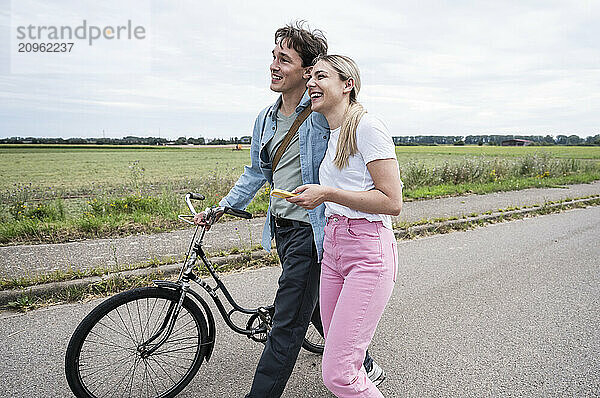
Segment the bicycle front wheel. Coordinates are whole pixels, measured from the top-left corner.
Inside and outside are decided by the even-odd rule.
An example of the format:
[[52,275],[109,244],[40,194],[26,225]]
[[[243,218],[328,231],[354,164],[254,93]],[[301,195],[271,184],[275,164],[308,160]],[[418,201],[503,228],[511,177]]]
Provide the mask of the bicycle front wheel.
[[[153,352],[148,353],[146,342],[166,325],[181,295],[181,291],[152,287],[147,287],[124,292],[104,301],[85,317],[75,331],[68,345],[65,360],[66,378],[73,393],[80,398],[127,397],[174,397],[192,380],[204,359],[208,342],[208,335],[205,317],[194,301],[186,297],[173,328],[166,341]],[[159,342],[160,337],[151,342]]]

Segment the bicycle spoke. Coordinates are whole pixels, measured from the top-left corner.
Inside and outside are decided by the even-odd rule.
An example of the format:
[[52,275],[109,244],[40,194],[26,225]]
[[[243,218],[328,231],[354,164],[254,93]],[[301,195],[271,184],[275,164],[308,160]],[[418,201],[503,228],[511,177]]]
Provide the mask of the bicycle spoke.
[[[119,387],[131,372],[132,368],[136,367],[135,366],[135,360],[134,362],[128,370],[119,381],[115,386],[115,390]],[[113,396],[112,393],[111,396]],[[121,395],[122,397],[122,394]]]
[[176,355],[172,355],[163,353],[160,353],[156,355],[160,355],[161,357],[174,358],[175,361],[180,361],[184,360],[186,361],[193,362],[193,357],[192,359],[188,358],[183,358],[180,356]]
[[[122,356],[117,357],[116,359],[112,356],[107,355],[108,353],[102,350],[97,354],[93,351],[87,349],[90,348],[86,345],[85,351],[81,355],[82,360],[80,365],[81,371],[99,369],[100,374],[103,370],[108,374],[104,377],[103,382],[110,377],[115,375],[122,367],[127,365],[136,354],[136,350],[134,349],[122,347],[114,345],[108,345],[119,349],[112,350],[112,353],[122,353]],[[91,375],[99,372],[94,372],[91,374],[87,374],[81,375],[92,378]],[[88,367],[88,361],[96,366],[89,365]],[[85,359],[89,356],[89,359]]]
[[167,375],[172,382],[175,383],[175,379],[174,381],[170,374],[166,372],[160,363],[153,357],[149,357],[149,359],[154,361],[158,367],[162,370],[165,375]]
[[[108,369],[105,367],[100,369],[100,371],[104,370],[106,371],[101,374],[106,376],[101,380],[96,379],[92,378],[91,380],[86,383],[93,384],[95,380],[98,380],[98,385],[101,386],[105,385],[107,386],[112,383],[106,381],[112,376],[115,376],[121,368],[122,369],[128,366],[129,361],[130,357],[124,357],[114,362],[114,364],[118,364],[117,368]],[[82,379],[83,377],[85,375],[82,375]]]
[[126,303],[125,306],[126,310],[127,308],[128,318],[129,319],[134,335],[135,341],[139,343],[141,341],[139,340],[138,339],[136,329],[134,324],[133,323],[133,318],[130,311],[129,306],[130,303]]
[[189,345],[189,346],[176,349],[169,350],[165,351],[160,350],[160,353],[169,353],[181,351],[192,348],[192,349],[197,347],[199,345],[195,344],[192,344],[194,345]]
[[[196,325],[194,320],[193,318],[183,325],[178,326],[178,328],[173,330],[172,335],[173,336],[175,336],[183,331],[184,332],[191,330],[196,330]],[[185,328],[192,323],[192,326],[186,329],[183,328]],[[178,320],[179,321],[181,318],[178,319]]]
[[142,381],[142,386],[145,386],[146,390],[146,397],[150,396],[149,395],[148,385],[147,380],[148,370],[146,361],[144,361],[144,373]]
[[[154,373],[157,378],[162,381],[163,379],[159,377],[158,373],[153,369],[149,361],[146,358],[145,362],[150,370]],[[159,391],[155,383],[154,382],[154,378],[150,378],[152,384],[154,388],[156,393],[159,394]]]
[[125,350],[131,350],[135,352],[135,350],[130,347],[129,347],[118,345],[113,341],[110,341],[98,334],[91,330],[90,334],[92,334],[96,336],[100,339],[102,339],[106,341],[107,342],[103,342],[92,340],[87,340],[86,343],[92,343],[109,347],[118,348]]
[[[98,322],[98,325],[102,326],[112,331],[113,331],[119,335],[125,337],[125,338],[129,338],[129,336],[107,325],[106,325],[102,322]],[[112,319],[111,320],[112,322]]]
[[[126,328],[125,331],[128,333],[126,334],[122,332],[123,328],[121,325],[124,323],[120,323],[112,317],[110,313],[105,316],[105,317],[113,323],[115,328],[118,328],[116,329],[112,329],[110,330],[114,330],[119,334],[128,339],[131,339],[131,337]],[[107,328],[111,328],[107,325],[103,325]],[[117,331],[121,329],[121,332]]]
[[[103,349],[99,350],[93,351],[88,348],[87,347],[85,352],[86,356],[88,356],[92,357],[100,355],[106,358],[110,357],[115,354],[117,355],[124,351],[121,349],[113,349],[108,351]],[[134,356],[136,353],[133,349],[130,355]]]
[[[98,375],[103,375],[107,373],[107,364],[100,364],[96,366],[84,367],[82,366],[80,371],[82,378],[94,380],[93,376]],[[121,363],[126,364],[130,362],[131,357],[126,357],[108,364],[115,365]],[[117,368],[110,371],[107,377],[116,373]]]
[[92,394],[99,396],[105,396],[105,393],[113,384],[112,380],[108,380],[114,376],[116,372],[114,371],[107,374],[105,372],[103,373],[104,377],[103,379],[98,378],[91,380],[85,381],[86,385]]
[[130,379],[128,383],[129,389],[128,397],[132,397],[133,384],[134,382],[136,372],[138,367],[137,365],[140,362],[138,357],[137,356],[134,362],[134,368],[132,373],[131,371],[131,374]]
[[130,339],[136,344],[137,344],[137,342],[133,337],[129,331],[129,330],[119,311],[119,307],[118,306],[115,310],[117,313]]
[[138,318],[140,330],[141,336],[141,340],[142,342],[145,341],[143,331],[143,324],[141,318],[139,306],[138,300],[137,299],[135,303],[136,305]]
[[[172,369],[173,367],[178,368],[179,368],[186,370],[190,368],[187,366],[179,365],[175,363],[171,364],[170,364],[169,368]],[[156,357],[151,357],[154,358],[156,361]],[[178,361],[179,360],[175,361],[178,362]]]
[[162,315],[164,311],[166,306],[170,303],[166,301],[163,302],[163,306],[161,309],[159,313],[162,316],[157,316],[153,326],[150,333],[150,336],[154,335],[156,332],[160,327],[164,318]]
[[178,342],[192,340],[196,340],[197,338],[197,336],[190,336],[186,337],[182,337],[177,339],[169,339],[168,342],[170,344],[182,344]]
[[[107,364],[113,364],[115,365],[121,363],[127,363],[131,359],[136,357],[133,355],[129,355],[116,359],[117,360],[112,360]],[[95,371],[96,369],[100,370],[98,371],[107,370],[106,365],[102,363],[99,364],[95,366],[88,366],[90,367],[81,366],[80,368],[85,371],[86,370]],[[113,373],[119,368],[111,370],[113,371],[110,372]],[[84,374],[81,375],[84,376],[89,377],[91,374],[82,375]],[[82,363],[85,365],[85,362]]]
[[[148,338],[152,337],[151,336],[151,333],[148,328],[150,321],[158,300],[155,299],[149,314],[147,310],[147,315],[148,313],[147,318],[145,330],[148,330]],[[146,306],[148,309],[148,298],[146,298]]]

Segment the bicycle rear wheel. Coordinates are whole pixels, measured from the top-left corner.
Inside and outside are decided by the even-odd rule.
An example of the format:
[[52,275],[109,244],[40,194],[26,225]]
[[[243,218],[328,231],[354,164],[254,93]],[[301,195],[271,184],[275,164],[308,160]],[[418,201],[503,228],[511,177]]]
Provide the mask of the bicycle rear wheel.
[[321,333],[311,320],[303,342],[302,347],[308,351],[318,354],[323,354],[324,346],[324,339]]
[[[132,397],[174,397],[192,380],[204,359],[208,342],[208,333],[204,315],[194,301],[187,296],[168,339],[155,351],[149,354],[142,345],[160,329],[179,300],[181,292],[169,289],[149,287],[136,289],[119,294],[104,301],[85,317],[73,334],[68,346],[65,359],[66,378],[73,393],[79,398],[94,398],[127,396]],[[159,342],[159,337],[153,343]]]

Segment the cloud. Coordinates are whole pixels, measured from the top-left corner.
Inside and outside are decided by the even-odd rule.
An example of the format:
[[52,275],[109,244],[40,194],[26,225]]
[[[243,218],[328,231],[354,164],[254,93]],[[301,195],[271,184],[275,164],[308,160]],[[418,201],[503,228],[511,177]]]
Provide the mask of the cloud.
[[[600,109],[600,45],[596,38],[600,36],[600,2],[517,1],[496,2],[386,1],[330,1],[307,7],[305,3],[282,1],[275,6],[268,1],[244,2],[191,1],[165,2],[155,0],[136,3],[151,10],[149,71],[138,73],[0,75],[0,135],[61,135],[66,136],[95,135],[108,125],[113,132],[126,131],[131,134],[153,134],[159,125],[172,127],[161,131],[174,137],[190,133],[225,137],[249,132],[258,110],[275,100],[276,95],[268,90],[268,71],[275,28],[300,17],[326,32],[331,52],[349,55],[356,60],[362,72],[363,88],[360,97],[369,111],[380,116],[394,134],[440,134],[488,132],[520,132],[528,134],[542,134],[565,131],[586,135],[598,133],[599,119],[593,109]],[[62,8],[41,1],[23,0],[31,5],[40,18],[58,11],[66,12],[83,4],[66,1]],[[93,17],[106,18],[111,12],[105,7]],[[125,14],[135,17],[135,7],[129,7]],[[98,7],[87,5],[90,13]],[[42,133],[39,126],[48,126]]]

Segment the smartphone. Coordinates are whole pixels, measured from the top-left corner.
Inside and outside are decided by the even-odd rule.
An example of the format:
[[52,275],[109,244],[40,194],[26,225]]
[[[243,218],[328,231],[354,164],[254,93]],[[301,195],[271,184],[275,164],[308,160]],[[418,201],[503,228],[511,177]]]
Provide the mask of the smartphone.
[[275,189],[271,191],[271,196],[282,198],[286,199],[285,198],[297,196],[298,194],[283,190],[279,189]]

